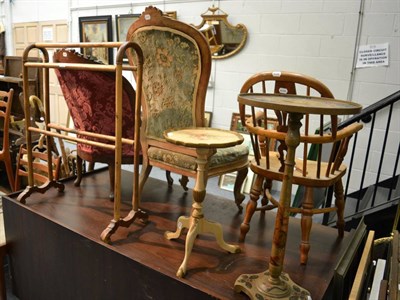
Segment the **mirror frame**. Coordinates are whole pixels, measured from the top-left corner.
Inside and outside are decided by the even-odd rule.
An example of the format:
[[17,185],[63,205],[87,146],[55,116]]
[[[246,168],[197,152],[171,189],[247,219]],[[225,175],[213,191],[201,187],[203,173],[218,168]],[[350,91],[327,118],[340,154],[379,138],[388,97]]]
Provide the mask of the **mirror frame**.
[[228,22],[227,17],[228,19],[228,14],[213,5],[213,6],[208,8],[208,9],[205,13],[201,14],[202,19],[203,19],[200,25],[194,25],[200,32],[204,25],[212,22],[213,21],[220,21],[224,23],[227,27],[231,29],[235,29],[239,30],[243,32],[243,37],[241,41],[237,47],[232,51],[226,54],[220,55],[214,55],[212,52],[212,59],[221,59],[233,56],[241,50],[244,46],[246,42],[248,33],[246,26],[240,23],[234,26]]

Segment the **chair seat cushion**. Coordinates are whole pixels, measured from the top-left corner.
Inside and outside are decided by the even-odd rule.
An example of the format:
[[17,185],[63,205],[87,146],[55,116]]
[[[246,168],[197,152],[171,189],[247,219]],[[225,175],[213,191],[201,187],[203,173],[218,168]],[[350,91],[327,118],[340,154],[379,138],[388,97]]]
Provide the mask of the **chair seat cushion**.
[[[184,169],[195,171],[197,166],[194,157],[164,149],[154,147],[150,147],[148,151],[148,155],[150,160],[155,160]],[[217,149],[217,151],[212,157],[209,166],[209,170],[215,167],[219,167],[233,163],[246,157],[247,158],[249,152],[247,145],[236,145],[238,146]]]

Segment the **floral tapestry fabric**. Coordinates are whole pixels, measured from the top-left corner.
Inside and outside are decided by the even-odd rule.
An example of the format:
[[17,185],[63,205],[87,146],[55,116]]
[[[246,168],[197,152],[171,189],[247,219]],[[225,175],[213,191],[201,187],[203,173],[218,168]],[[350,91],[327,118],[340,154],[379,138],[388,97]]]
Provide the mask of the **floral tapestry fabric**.
[[200,74],[200,61],[199,52],[196,43],[187,36],[183,36],[172,30],[165,30],[158,28],[155,30],[148,30],[142,31],[139,29],[132,37],[132,41],[138,43],[143,51],[144,56],[143,85],[143,99],[147,108],[147,124],[146,133],[148,137],[163,139],[163,131],[170,128],[179,128],[195,126],[194,114],[197,88]]
[[[56,74],[58,78],[69,110],[76,129],[113,136],[115,136],[115,75],[111,73],[98,72],[94,71],[70,70],[55,70]],[[124,79],[123,84],[123,103],[122,134],[124,138],[134,139],[134,108],[135,94],[133,89],[128,81]],[[101,157],[113,155],[115,151],[85,144],[78,143],[78,150],[86,153],[93,157],[96,157],[95,161],[102,161]],[[123,144],[123,156],[133,156],[133,146],[129,145]],[[96,138],[79,136],[88,140],[106,142]],[[113,144],[112,141],[107,143]]]
[[[150,159],[158,161],[185,169],[189,169],[193,171],[197,170],[197,164],[194,157],[187,155],[179,153],[171,152],[171,151],[154,147],[151,147],[148,152],[148,155]],[[225,165],[228,165],[241,159],[248,156],[248,147],[245,145],[238,145],[233,147],[217,149],[217,153],[212,156],[210,161],[209,168],[211,171],[215,167],[221,167]]]

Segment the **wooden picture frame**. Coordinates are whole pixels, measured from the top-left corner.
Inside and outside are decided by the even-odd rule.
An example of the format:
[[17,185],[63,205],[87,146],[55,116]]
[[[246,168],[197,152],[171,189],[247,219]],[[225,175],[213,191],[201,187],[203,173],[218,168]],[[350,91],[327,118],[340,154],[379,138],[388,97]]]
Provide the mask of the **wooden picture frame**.
[[[80,42],[92,42],[96,43],[103,42],[112,42],[112,25],[111,23],[112,19],[112,15],[105,15],[103,16],[95,16],[79,17]],[[94,47],[92,48],[82,48],[81,50],[84,55],[93,57],[105,64],[113,64],[113,48],[108,48]]]
[[140,16],[140,14],[121,14],[115,16],[116,30],[116,36],[117,34],[116,40],[119,42],[125,42],[128,31],[130,27]]
[[[236,180],[237,174],[237,172],[231,172],[233,173],[229,173],[221,175],[219,179],[218,186],[222,189],[230,191],[233,191],[234,189],[234,185]],[[247,178],[246,178],[242,186],[241,192],[243,192],[243,189],[246,184]]]
[[[242,124],[239,113],[232,113],[230,130],[233,131],[240,132],[238,133],[243,133],[247,134],[248,133],[246,127]],[[250,117],[250,115],[246,115],[246,118]]]
[[[232,113],[231,124],[230,130],[235,131],[241,133],[248,133],[245,127],[241,122],[239,113]],[[276,130],[278,125],[278,120],[274,118],[268,118],[268,123],[267,128],[270,129]],[[245,118],[247,118],[251,117],[251,115],[246,113]]]
[[206,111],[205,112],[205,122],[204,126],[207,127],[211,127],[212,116],[212,112]]
[[176,20],[177,18],[177,11],[167,11],[163,13],[165,15],[171,18]]

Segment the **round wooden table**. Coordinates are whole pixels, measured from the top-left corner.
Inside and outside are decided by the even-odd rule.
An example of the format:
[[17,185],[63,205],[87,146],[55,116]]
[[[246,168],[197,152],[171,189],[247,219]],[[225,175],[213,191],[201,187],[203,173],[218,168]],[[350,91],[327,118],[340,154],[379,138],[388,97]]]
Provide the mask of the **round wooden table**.
[[[272,246],[268,270],[258,274],[243,274],[239,276],[235,283],[235,292],[245,292],[252,299],[287,299],[294,297],[297,299],[307,299],[311,295],[308,291],[294,283],[290,278],[288,274],[282,272],[283,267],[286,244],[289,221],[289,214],[288,209],[290,205],[292,189],[292,180],[295,161],[295,151],[300,142],[300,129],[302,125],[300,121],[304,114],[331,115],[332,116],[356,114],[361,110],[361,106],[353,102],[317,97],[290,95],[268,94],[239,94],[238,99],[238,103],[249,105],[253,107],[283,111],[289,113],[288,130],[285,141],[288,148],[285,160],[284,178],[281,189],[280,198],[275,224]],[[332,124],[332,136],[336,135],[337,124]],[[332,118],[332,120],[337,120],[337,118]]]
[[216,148],[222,148],[229,147],[243,143],[243,137],[239,134],[232,131],[209,128],[197,127],[195,128],[171,129],[164,132],[164,136],[168,142],[196,149],[196,155],[197,173],[195,186],[193,190],[193,200],[191,217],[183,216],[179,217],[177,223],[177,230],[174,232],[166,232],[165,237],[168,239],[176,239],[181,235],[182,229],[187,228],[188,232],[185,243],[185,254],[184,259],[177,272],[177,277],[183,277],[187,269],[187,263],[193,247],[194,242],[198,234],[205,233],[210,233],[214,235],[219,246],[223,249],[231,253],[241,252],[239,246],[228,244],[224,241],[221,224],[216,222],[210,221],[204,218],[202,203],[206,194],[206,180],[205,176],[211,156],[216,153]]

